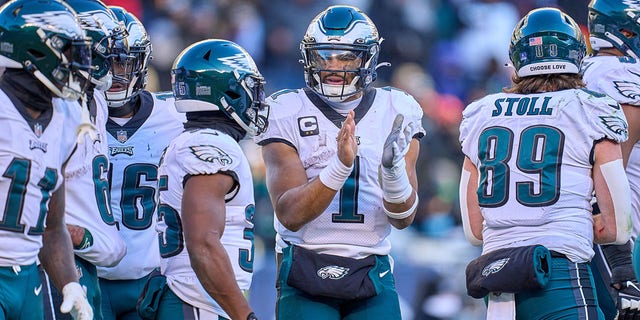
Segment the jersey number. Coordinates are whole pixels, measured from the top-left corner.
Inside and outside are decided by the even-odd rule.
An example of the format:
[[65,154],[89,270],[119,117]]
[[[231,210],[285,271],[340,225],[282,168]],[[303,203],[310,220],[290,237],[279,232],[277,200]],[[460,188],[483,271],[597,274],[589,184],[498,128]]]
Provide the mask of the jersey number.
[[141,185],[142,178],[145,177],[145,182],[157,182],[157,166],[151,164],[137,163],[127,166],[124,170],[121,191],[121,197],[120,206],[122,214],[122,224],[128,228],[134,230],[144,230],[149,228],[152,223],[152,219],[156,203],[155,199],[156,193],[155,188]]
[[[515,190],[516,200],[524,206],[535,207],[553,205],[559,198],[562,158],[565,136],[561,131],[553,127],[542,125],[536,125],[526,128],[520,135],[515,163],[518,170],[525,175],[533,175],[537,176],[537,182],[527,181],[517,181]],[[510,129],[503,127],[489,127],[481,133],[478,146],[478,153],[481,164],[479,168],[480,174],[480,183],[477,193],[481,207],[499,207],[505,204],[509,198],[511,173],[516,171],[509,167],[508,163],[512,156],[514,141],[514,134]]]
[[[3,177],[10,178],[11,182],[5,204],[5,208],[3,218],[0,222],[0,229],[22,233],[26,226],[20,222],[22,216],[27,188],[29,181],[31,166],[31,161],[26,159],[18,159],[14,158],[3,174]],[[28,235],[40,235],[44,233],[45,218],[47,213],[47,203],[57,182],[57,173],[55,169],[50,168],[46,168],[44,176],[38,183],[42,196],[39,206],[39,214],[36,226],[29,228]]]
[[97,155],[92,162],[92,173],[97,204],[102,220],[108,225],[113,225],[116,223],[111,210],[110,201],[111,201],[110,192],[109,180],[103,177],[103,173],[108,173],[109,165],[107,158],[103,155]]
[[[184,238],[181,219],[179,213],[175,209],[168,205],[161,203],[158,206],[158,223],[163,222],[166,227],[165,230],[158,232],[158,240],[160,251],[161,258],[168,258],[180,254],[184,249]],[[251,249],[239,249],[238,262],[241,269],[248,272],[253,272],[254,252],[254,228],[245,228],[243,231],[243,239],[249,240],[251,244]],[[255,209],[254,205],[250,205],[245,208],[245,217],[249,222],[253,223],[255,213]],[[168,182],[166,176],[161,176],[159,182],[159,192],[167,190]]]
[[358,213],[358,204],[357,197],[359,189],[359,174],[360,172],[359,157],[355,156],[353,170],[341,189],[339,195],[340,199],[339,204],[339,213],[332,213],[332,222],[339,223],[364,223],[364,215]]

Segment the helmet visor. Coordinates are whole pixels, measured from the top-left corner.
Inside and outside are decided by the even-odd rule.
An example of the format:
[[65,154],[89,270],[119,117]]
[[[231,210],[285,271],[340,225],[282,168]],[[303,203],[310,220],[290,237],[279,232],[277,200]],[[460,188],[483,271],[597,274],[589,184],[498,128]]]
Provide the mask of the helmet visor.
[[358,71],[362,64],[364,53],[363,51],[342,50],[328,49],[318,49],[316,50],[309,50],[309,63],[312,68],[323,70]]

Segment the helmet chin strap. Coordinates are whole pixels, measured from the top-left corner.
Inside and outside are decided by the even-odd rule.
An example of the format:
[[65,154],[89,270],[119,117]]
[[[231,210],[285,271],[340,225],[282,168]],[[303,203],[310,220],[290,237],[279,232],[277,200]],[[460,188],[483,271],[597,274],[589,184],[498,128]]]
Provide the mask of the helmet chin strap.
[[221,104],[226,111],[228,112],[238,125],[239,125],[251,136],[252,136],[256,135],[257,131],[256,129],[250,127],[245,123],[242,120],[230,105],[229,105],[224,97],[223,96],[220,100]]
[[[70,79],[67,85],[61,90],[41,73],[39,70],[36,69],[32,71],[33,75],[58,97],[67,100],[77,100],[81,97],[80,88],[79,84],[77,84],[77,88],[73,88],[73,83]],[[68,76],[71,77],[71,75]]]
[[133,76],[129,82],[124,90],[116,91],[117,92],[104,91],[107,102],[110,108],[117,108],[122,106],[126,104],[131,100],[134,95],[133,93],[135,84],[138,80],[138,76]]
[[355,85],[361,77],[356,75],[353,80],[349,84],[345,85],[344,84],[336,85],[326,84],[321,81],[319,76],[316,72],[312,75],[318,84],[315,90],[330,101],[335,102],[342,102],[358,92]]

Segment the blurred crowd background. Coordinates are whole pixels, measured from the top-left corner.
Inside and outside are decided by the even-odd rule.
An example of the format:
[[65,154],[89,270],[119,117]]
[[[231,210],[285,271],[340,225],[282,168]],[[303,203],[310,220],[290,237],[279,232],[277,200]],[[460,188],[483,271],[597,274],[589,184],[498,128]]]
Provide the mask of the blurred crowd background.
[[[511,69],[507,67],[509,41],[513,28],[522,16],[532,9],[547,6],[559,7],[570,15],[586,30],[588,0],[363,0],[359,1],[275,0],[103,0],[106,4],[122,6],[140,18],[151,36],[153,47],[152,74],[148,89],[155,91],[170,90],[170,71],[173,60],[182,49],[194,42],[207,38],[224,38],[240,44],[251,54],[267,81],[267,94],[286,88],[305,87],[299,49],[299,43],[313,17],[331,4],[347,4],[359,7],[371,17],[384,40],[381,49],[380,62],[391,62],[391,67],[380,68],[375,86],[393,86],[411,93],[421,105],[425,114],[423,123],[428,135],[422,140],[418,166],[420,202],[415,222],[408,230],[394,231],[392,235],[396,282],[401,298],[404,319],[484,319],[485,303],[466,296],[464,272],[467,263],[481,253],[479,248],[471,247],[466,241],[460,226],[458,199],[458,185],[462,156],[457,138],[461,112],[468,103],[487,94],[497,92],[509,84]],[[273,319],[275,296],[275,280],[273,212],[264,182],[264,170],[259,150],[249,141],[243,141],[253,166],[256,196],[256,227],[257,251],[254,282],[249,298],[260,319]]]

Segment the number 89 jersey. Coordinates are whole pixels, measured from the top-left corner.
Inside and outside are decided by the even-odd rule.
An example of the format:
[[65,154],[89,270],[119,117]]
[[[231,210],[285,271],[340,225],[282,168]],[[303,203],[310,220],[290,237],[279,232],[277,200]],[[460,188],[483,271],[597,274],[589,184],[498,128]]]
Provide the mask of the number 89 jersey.
[[[524,95],[500,93],[488,96],[469,105],[463,113],[463,120],[460,127],[460,140],[464,154],[475,164],[479,171],[478,198],[485,224],[483,234],[485,252],[514,245],[543,244],[552,250],[563,248],[562,252],[573,252],[577,256],[569,257],[573,262],[588,261],[593,254],[592,247],[593,234],[590,202],[593,190],[593,182],[591,177],[593,148],[598,140],[605,139],[621,142],[627,140],[627,126],[626,119],[619,105],[609,97],[586,90],[572,89],[554,92]],[[515,229],[522,235],[522,239],[513,239]]]

